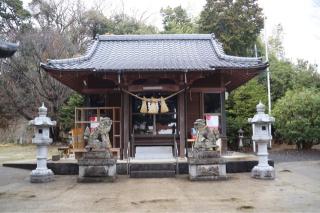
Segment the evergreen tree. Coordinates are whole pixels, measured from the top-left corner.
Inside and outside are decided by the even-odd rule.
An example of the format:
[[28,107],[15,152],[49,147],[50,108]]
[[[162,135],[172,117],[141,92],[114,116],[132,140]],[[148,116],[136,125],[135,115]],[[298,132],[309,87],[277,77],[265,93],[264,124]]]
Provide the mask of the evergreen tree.
[[184,9],[180,6],[173,8],[172,8],[168,6],[166,9],[162,8],[160,11],[163,18],[164,33],[168,33],[172,34],[181,33],[181,34],[186,33],[191,33],[195,32],[195,26],[191,19],[188,15],[185,9]]
[[253,56],[254,54],[253,48],[259,34],[263,26],[263,18],[262,9],[258,5],[257,0],[239,0],[235,1],[231,0],[208,0],[200,16],[199,25],[200,32],[205,33],[214,33],[215,35],[224,46],[224,50],[229,54],[241,56]]
[[62,130],[66,131],[70,131],[74,126],[75,117],[75,107],[80,107],[82,106],[84,102],[84,98],[80,94],[74,93],[69,97],[69,98],[67,102],[61,106],[58,114],[58,118],[60,122],[60,126]]
[[23,8],[23,2],[19,0],[0,0],[0,34],[6,35],[11,37],[14,36],[16,31],[30,23],[30,18],[31,16],[29,12]]
[[312,147],[312,145],[319,142],[320,134],[319,127],[320,129],[320,92],[315,89],[302,88],[302,89],[291,90],[286,93],[276,104],[273,111],[273,116],[274,114],[276,120],[275,124],[276,128],[276,136],[281,138],[285,141],[296,143],[298,149],[308,149]]
[[251,127],[248,122],[248,118],[252,117],[256,112],[256,106],[261,100],[265,105],[267,102],[267,95],[266,88],[255,79],[253,79],[244,85],[233,91],[230,95],[226,103],[227,117],[227,131],[229,142],[235,144],[238,139],[238,131],[241,127],[243,129],[246,135],[251,135]]

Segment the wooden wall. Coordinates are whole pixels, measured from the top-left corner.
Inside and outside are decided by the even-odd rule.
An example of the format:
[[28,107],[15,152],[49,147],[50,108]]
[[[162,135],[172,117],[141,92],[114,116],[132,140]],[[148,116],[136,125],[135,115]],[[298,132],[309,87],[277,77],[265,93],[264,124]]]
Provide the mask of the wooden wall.
[[108,95],[107,93],[106,100],[106,106],[111,107],[121,107],[121,93],[109,93]]
[[190,138],[191,127],[192,129],[194,125],[192,124],[194,123],[196,119],[202,118],[202,110],[200,106],[202,105],[201,94],[202,93],[194,93],[196,92],[189,93],[188,91],[187,96],[187,104],[186,102],[187,110],[187,114],[186,112],[187,117],[186,122],[187,120],[187,138]]

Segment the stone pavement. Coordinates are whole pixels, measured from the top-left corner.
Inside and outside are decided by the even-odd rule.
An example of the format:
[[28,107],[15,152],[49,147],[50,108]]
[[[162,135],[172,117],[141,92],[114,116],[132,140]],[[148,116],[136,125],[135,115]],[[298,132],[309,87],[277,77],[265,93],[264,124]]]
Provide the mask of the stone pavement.
[[251,179],[249,173],[228,174],[232,177],[229,181],[207,182],[189,182],[186,176],[179,176],[175,178],[153,179],[130,179],[126,176],[119,176],[115,183],[103,183],[87,184],[77,183],[76,176],[56,176],[56,181],[45,184],[29,184],[29,177],[30,171],[26,170],[0,167],[0,212],[264,212],[318,212],[320,207],[320,161],[299,161],[301,162],[280,163],[276,164],[276,177],[275,181]]

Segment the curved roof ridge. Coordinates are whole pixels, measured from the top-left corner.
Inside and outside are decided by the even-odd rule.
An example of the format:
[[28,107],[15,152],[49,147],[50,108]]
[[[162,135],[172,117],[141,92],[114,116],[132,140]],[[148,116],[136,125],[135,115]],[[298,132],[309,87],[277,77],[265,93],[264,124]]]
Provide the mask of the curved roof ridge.
[[60,70],[74,70],[83,69],[92,70],[96,69],[101,70],[185,70],[212,70],[213,68],[230,69],[266,68],[267,62],[263,63],[261,58],[247,57],[242,57],[226,55],[221,44],[216,38],[214,34],[151,34],[149,35],[97,35],[95,39],[90,44],[85,54],[81,56],[67,59],[49,60],[45,63],[41,63],[41,67]]
[[4,50],[10,51],[14,51],[17,50],[18,46],[19,48],[19,43],[14,43],[2,40],[1,38],[0,40],[0,48]]
[[103,41],[112,41],[112,40],[116,41],[127,40],[125,41],[136,40],[187,40],[191,39],[194,40],[209,39],[211,38],[210,34],[143,34],[133,35],[130,34],[126,35],[97,35],[98,40]]
[[211,36],[212,43],[215,50],[218,56],[222,59],[229,61],[233,61],[254,62],[262,62],[262,58],[260,57],[243,57],[228,55],[224,52],[223,46],[221,42],[215,37],[214,33],[212,33]]
[[78,57],[65,59],[54,59],[56,60],[48,59],[47,61],[48,65],[53,64],[51,63],[57,64],[70,63],[75,62],[79,62],[89,60],[95,51],[99,43],[99,41],[100,40],[96,39],[90,45],[87,49],[86,53],[83,55]]

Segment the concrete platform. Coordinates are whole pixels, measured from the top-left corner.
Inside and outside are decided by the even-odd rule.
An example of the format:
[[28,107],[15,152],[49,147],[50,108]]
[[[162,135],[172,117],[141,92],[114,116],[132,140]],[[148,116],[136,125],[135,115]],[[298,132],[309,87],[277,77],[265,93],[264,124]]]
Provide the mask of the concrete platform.
[[[226,158],[226,167],[227,173],[235,173],[250,172],[253,167],[258,164],[258,160],[252,157],[248,158],[232,158],[228,157],[230,158]],[[60,175],[78,175],[79,168],[76,160],[63,159],[59,161],[48,161],[47,165],[49,169],[51,169],[55,174]],[[36,161],[15,161],[13,162],[2,163],[4,167],[18,168],[23,169],[32,170],[36,168]],[[127,160],[117,160],[117,175],[127,175]],[[132,163],[148,164],[157,163],[167,163],[168,161],[167,159],[139,160],[135,159],[129,161]],[[179,158],[179,174],[188,174],[188,164],[186,158]],[[269,159],[269,164],[274,167],[274,161]],[[170,162],[172,162],[171,158]]]

